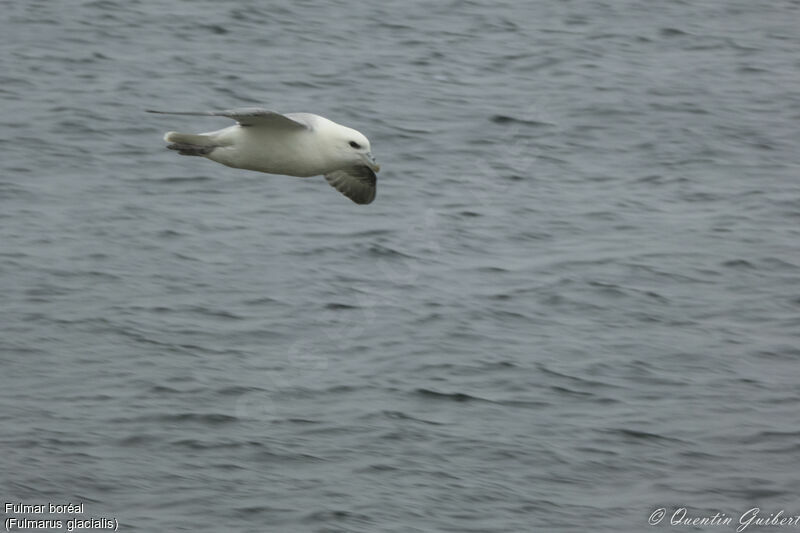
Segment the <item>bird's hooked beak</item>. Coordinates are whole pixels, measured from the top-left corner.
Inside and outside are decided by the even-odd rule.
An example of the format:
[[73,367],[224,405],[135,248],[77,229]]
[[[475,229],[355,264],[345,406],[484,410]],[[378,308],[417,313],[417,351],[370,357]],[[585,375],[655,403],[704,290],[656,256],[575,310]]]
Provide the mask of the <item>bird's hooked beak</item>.
[[362,157],[366,165],[375,172],[379,172],[380,166],[374,157],[371,153],[372,152],[368,152],[362,155]]

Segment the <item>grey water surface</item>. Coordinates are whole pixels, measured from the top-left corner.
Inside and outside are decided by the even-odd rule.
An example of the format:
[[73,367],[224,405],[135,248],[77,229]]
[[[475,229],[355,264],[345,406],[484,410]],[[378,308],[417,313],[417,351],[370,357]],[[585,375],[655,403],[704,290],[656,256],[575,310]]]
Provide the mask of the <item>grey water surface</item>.
[[[0,26],[0,504],[84,503],[83,517],[117,518],[120,531],[345,532],[527,532],[693,530],[668,521],[683,506],[688,518],[725,514],[734,523],[693,529],[732,532],[743,512],[800,514],[800,66],[800,5],[797,1],[572,1],[313,2],[96,0],[3,2]],[[230,124],[225,118],[148,115],[143,109],[206,110],[247,105],[317,113],[364,132],[382,166],[375,203],[358,207],[317,177],[305,180],[238,170],[167,151],[161,138],[165,131],[207,132]],[[3,519],[48,517],[3,508]],[[660,508],[666,515],[656,527],[647,521]],[[751,524],[748,531],[790,529]]]

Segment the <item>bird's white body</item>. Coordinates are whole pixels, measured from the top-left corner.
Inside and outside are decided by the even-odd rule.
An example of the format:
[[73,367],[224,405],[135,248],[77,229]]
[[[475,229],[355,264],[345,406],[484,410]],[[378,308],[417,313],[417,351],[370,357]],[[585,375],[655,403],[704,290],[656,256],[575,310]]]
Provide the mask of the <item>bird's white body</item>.
[[[320,116],[307,114],[307,119],[313,119],[314,132],[304,129],[285,130],[236,125],[212,132],[201,134],[210,138],[219,147],[205,157],[231,167],[270,173],[302,177],[321,175],[331,170],[331,162],[341,159],[344,167],[352,162],[347,158],[343,158],[338,146],[325,142],[334,135],[366,139],[363,135]],[[165,137],[166,141],[171,142],[173,138]]]
[[170,148],[184,155],[202,156],[227,166],[273,174],[306,177],[324,174],[329,183],[357,203],[370,203],[375,195],[375,173],[380,169],[371,154],[369,140],[358,131],[341,125],[321,116],[307,113],[280,114],[256,108],[220,112],[175,114],[199,114],[234,118],[238,124],[220,130],[199,134],[168,132],[164,137]]

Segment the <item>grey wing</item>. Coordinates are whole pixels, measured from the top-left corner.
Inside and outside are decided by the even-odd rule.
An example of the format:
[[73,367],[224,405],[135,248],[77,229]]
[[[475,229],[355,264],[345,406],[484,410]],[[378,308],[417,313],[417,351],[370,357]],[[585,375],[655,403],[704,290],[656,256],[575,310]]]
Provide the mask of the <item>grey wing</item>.
[[181,115],[218,116],[222,116],[230,118],[237,121],[241,126],[266,126],[284,128],[311,129],[311,123],[303,119],[302,114],[293,114],[292,119],[288,116],[261,108],[255,107],[241,108],[219,111],[195,112],[178,112],[147,110],[146,111],[151,113]]
[[343,170],[338,170],[324,175],[328,183],[357,204],[368,204],[372,202],[376,195],[376,183],[377,181],[375,173],[367,166],[358,166]]

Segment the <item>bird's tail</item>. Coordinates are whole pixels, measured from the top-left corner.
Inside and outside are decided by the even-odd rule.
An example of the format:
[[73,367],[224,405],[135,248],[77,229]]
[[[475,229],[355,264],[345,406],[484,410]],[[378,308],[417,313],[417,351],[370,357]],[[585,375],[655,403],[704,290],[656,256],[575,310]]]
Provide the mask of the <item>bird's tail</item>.
[[202,134],[188,134],[176,132],[169,132],[164,135],[164,140],[168,143],[167,148],[172,150],[176,150],[182,155],[205,156],[209,154],[218,146],[211,136]]

